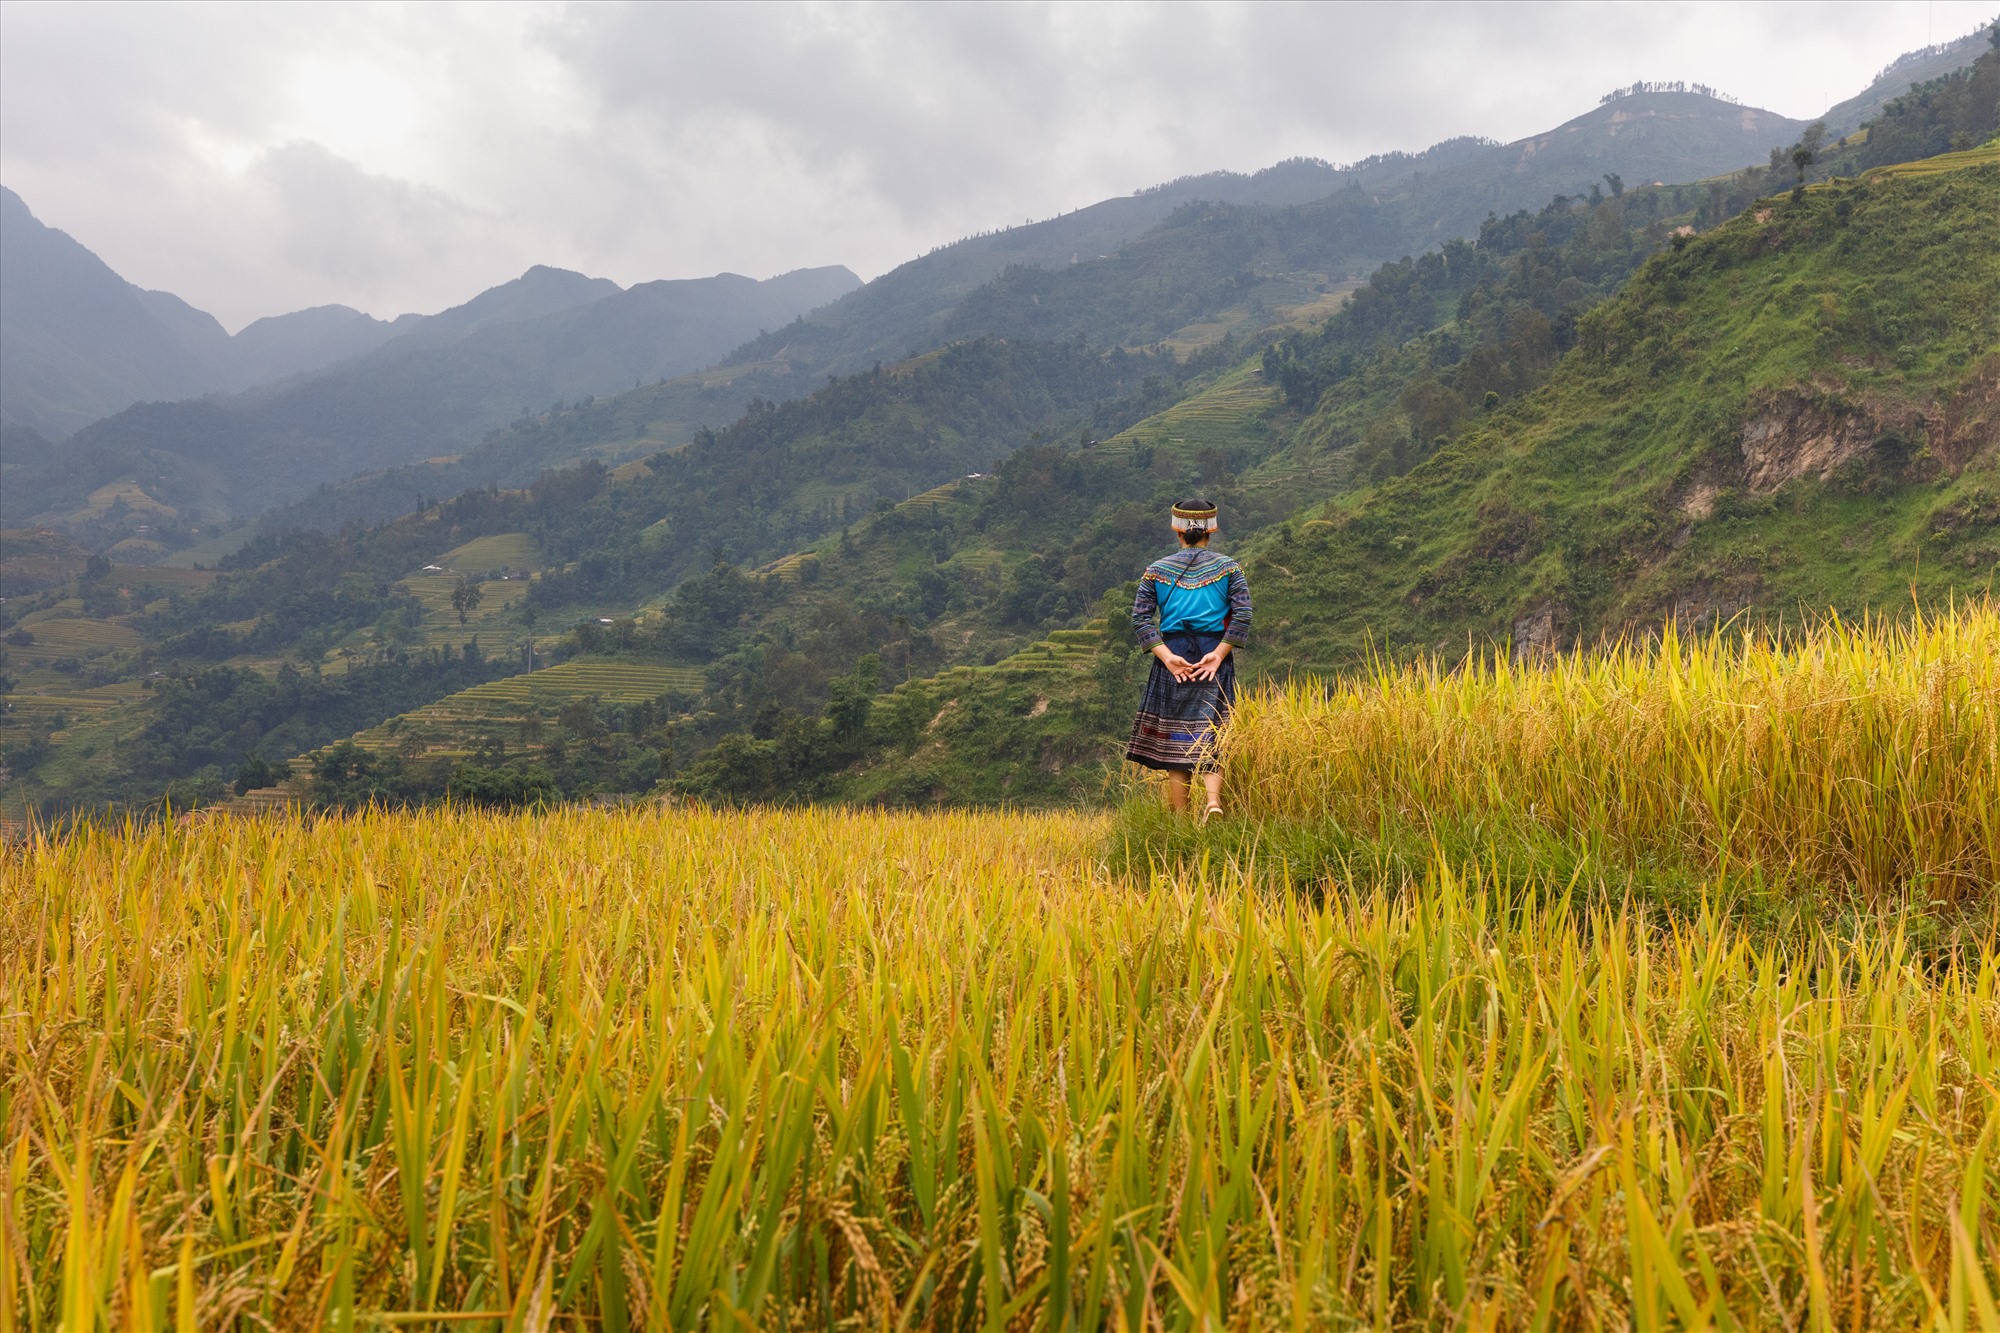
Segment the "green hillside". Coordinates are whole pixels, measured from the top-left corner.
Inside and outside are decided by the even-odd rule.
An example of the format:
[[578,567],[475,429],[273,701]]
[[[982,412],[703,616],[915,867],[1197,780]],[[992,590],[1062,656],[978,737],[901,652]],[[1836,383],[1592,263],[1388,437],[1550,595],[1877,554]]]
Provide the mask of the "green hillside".
[[2000,552],[2000,476],[2000,148],[1812,187],[1796,200],[1780,198],[1652,259],[1625,291],[1583,321],[1579,343],[1547,386],[1469,431],[1411,474],[1308,514],[1262,541],[1251,555],[1271,657],[1289,666],[1340,667],[1376,643],[1398,651],[1500,636],[1545,646],[1651,625],[1662,618],[1883,608],[1987,585]]

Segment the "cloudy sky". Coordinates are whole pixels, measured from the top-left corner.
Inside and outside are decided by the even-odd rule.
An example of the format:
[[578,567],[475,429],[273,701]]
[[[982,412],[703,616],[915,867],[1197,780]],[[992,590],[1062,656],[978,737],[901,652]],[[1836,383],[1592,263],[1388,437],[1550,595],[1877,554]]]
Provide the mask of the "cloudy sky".
[[1995,0],[1809,4],[875,4],[47,4],[0,2],[0,180],[135,282],[176,292],[235,327],[259,316],[336,300],[384,316],[451,305],[540,261],[631,282],[732,271],[762,277],[800,266],[845,263],[866,278],[967,233],[1039,218],[1184,174],[1259,167],[1296,154],[1342,161],[1467,133],[1517,139],[1589,110],[1604,90],[1640,79],[1698,80],[1792,117],[1808,117],[1858,90],[1896,54],[1967,33],[1995,14]]

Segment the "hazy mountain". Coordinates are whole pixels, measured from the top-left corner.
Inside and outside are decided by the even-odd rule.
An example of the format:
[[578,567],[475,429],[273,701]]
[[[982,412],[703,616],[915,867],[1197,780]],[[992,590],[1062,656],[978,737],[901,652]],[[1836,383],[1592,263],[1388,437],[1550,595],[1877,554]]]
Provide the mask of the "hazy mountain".
[[138,402],[182,399],[219,391],[236,391],[320,367],[365,351],[424,322],[420,315],[382,322],[342,306],[330,306],[259,320],[232,337],[214,317],[170,293],[145,290],[125,280],[85,246],[39,221],[18,194],[0,187],[0,423],[53,440]]
[[613,281],[537,264],[517,279],[490,288],[462,304],[429,317],[411,327],[402,347],[437,346],[462,339],[483,329],[560,313],[618,294],[622,289]]
[[0,187],[0,423],[29,427],[45,437],[58,438],[79,426],[142,398],[180,398],[214,387],[214,369],[202,349],[212,341],[202,319],[225,344],[228,336],[208,317],[165,294],[144,292],[121,278],[90,251],[63,232],[42,225],[16,193]]
[[1686,181],[1729,170],[1765,157],[1772,146],[1791,143],[1806,123],[1700,92],[1654,90],[1619,95],[1552,130],[1499,147],[1470,174],[1494,181],[1505,210],[1541,204],[1550,192],[1579,192],[1600,181],[1605,172],[1620,174],[1627,183]]
[[258,320],[238,331],[232,340],[239,382],[232,387],[245,389],[304,371],[328,365],[371,350],[423,322],[426,317],[407,314],[394,321],[379,320],[343,305],[325,305]]
[[[625,291],[607,280],[541,266],[439,315],[396,322],[405,332],[326,369],[227,398],[139,403],[80,430],[38,466],[11,461],[0,509],[11,523],[34,517],[60,522],[110,482],[131,480],[182,523],[246,517],[351,475],[460,452],[506,422],[565,400],[591,397],[694,371],[757,330],[777,326],[859,285],[845,267],[803,270],[761,282],[729,273],[697,280],[646,282]],[[342,331],[370,341],[380,328],[355,328],[336,309],[313,326],[291,316],[255,333],[252,346],[277,349],[295,329],[311,347],[326,349]],[[145,526],[159,534],[174,527],[155,514]]]
[[[1340,168],[1312,160],[1292,160],[1253,174],[1219,173],[1189,178],[1045,221],[965,240],[910,262],[793,323],[771,320],[766,334],[729,353],[722,369],[647,395],[647,403],[616,414],[627,448],[599,439],[577,453],[573,433],[529,422],[455,458],[409,468],[417,459],[461,453],[447,433],[463,404],[448,386],[426,395],[432,362],[401,357],[404,339],[384,350],[383,381],[402,386],[390,397],[434,446],[326,494],[292,490],[282,521],[337,527],[348,520],[377,521],[407,509],[418,498],[472,486],[526,484],[539,470],[593,457],[612,463],[690,438],[699,427],[721,425],[754,395],[777,400],[806,394],[831,374],[849,374],[946,343],[984,335],[1052,341],[1078,339],[1093,347],[1150,345],[1206,323],[1197,343],[1225,324],[1246,337],[1384,261],[1475,231],[1487,215],[1608,188],[1607,171],[1630,182],[1695,178],[1762,160],[1804,128],[1798,122],[1694,92],[1649,91],[1623,95],[1549,132],[1506,145],[1473,138],[1451,139],[1419,154],[1388,154]],[[633,338],[592,338],[588,329],[626,319],[641,288],[623,298],[579,306],[560,337],[526,325],[511,333],[494,332],[482,350],[534,408],[587,391],[582,374],[565,377],[564,347],[635,349]],[[362,370],[356,365],[290,392],[296,409],[324,437],[349,414],[325,399]],[[356,471],[377,454],[360,439],[339,444]],[[637,380],[655,378],[641,357],[623,368]]]

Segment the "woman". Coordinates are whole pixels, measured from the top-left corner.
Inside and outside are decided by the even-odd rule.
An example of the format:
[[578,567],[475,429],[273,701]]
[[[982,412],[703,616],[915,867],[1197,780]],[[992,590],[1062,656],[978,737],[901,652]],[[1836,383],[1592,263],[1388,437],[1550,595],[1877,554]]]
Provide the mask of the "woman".
[[1172,523],[1183,549],[1148,566],[1140,581],[1131,616],[1138,636],[1155,658],[1127,749],[1128,760],[1169,773],[1168,807],[1178,813],[1188,809],[1191,774],[1200,773],[1207,794],[1202,820],[1221,813],[1221,774],[1214,733],[1227,716],[1236,693],[1232,650],[1246,643],[1252,610],[1246,576],[1237,561],[1207,549],[1216,528],[1217,507],[1206,500],[1186,500],[1172,507]]

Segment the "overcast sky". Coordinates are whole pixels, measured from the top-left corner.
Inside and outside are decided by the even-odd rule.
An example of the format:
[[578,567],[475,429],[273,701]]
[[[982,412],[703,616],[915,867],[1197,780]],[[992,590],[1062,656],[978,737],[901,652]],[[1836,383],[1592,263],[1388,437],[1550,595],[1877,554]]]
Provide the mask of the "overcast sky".
[[1342,161],[1467,133],[1518,139],[1591,109],[1605,90],[1640,79],[1701,81],[1788,116],[1809,117],[1858,90],[1896,54],[1967,33],[1995,14],[1994,0],[1888,0],[1882,3],[1532,5],[550,4],[47,4],[0,2],[0,180],[133,281],[179,294],[234,328],[262,315],[337,301],[383,316],[444,308],[540,262],[632,282],[733,271],[760,278],[801,266],[844,263],[866,278],[960,235],[1057,213],[1188,173],[1257,168],[1296,154]]

